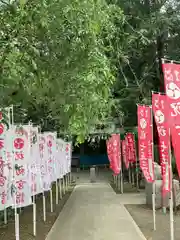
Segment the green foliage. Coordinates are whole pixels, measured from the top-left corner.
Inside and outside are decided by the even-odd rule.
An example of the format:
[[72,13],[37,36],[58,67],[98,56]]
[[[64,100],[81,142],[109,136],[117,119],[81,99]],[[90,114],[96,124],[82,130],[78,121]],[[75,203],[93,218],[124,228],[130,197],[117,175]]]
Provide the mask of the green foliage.
[[[111,60],[117,67],[117,80],[115,84],[113,93],[115,100],[115,107],[113,113],[115,117],[123,113],[123,126],[136,126],[136,103],[142,103],[151,104],[151,91],[163,91],[163,79],[161,67],[161,58],[165,57],[166,58],[177,60],[179,59],[180,43],[179,39],[180,13],[180,5],[175,1],[166,1],[162,0],[158,1],[144,0],[146,1],[132,0],[110,0],[107,2],[117,4],[123,11],[124,15],[124,26],[120,25],[119,30],[117,32],[116,41],[114,41],[113,52],[111,55]],[[122,43],[122,36],[126,38]],[[118,42],[121,46],[121,49],[118,45]]]
[[[67,132],[78,136],[78,141],[82,142],[91,129],[100,121],[102,122],[110,116],[112,103],[111,98],[111,89],[115,79],[112,66],[108,58],[105,42],[110,42],[116,32],[115,18],[121,20],[123,19],[123,14],[120,9],[108,4],[104,0],[72,1],[63,0],[39,1],[36,0],[28,1],[13,1],[9,4],[2,4],[0,11],[0,63],[1,105],[15,104],[15,119],[17,122],[31,120],[37,124],[41,124],[44,130],[56,130],[59,132]],[[121,25],[124,22],[119,21]]]
[[31,120],[36,124],[41,124],[43,130],[56,130],[59,134],[76,135],[79,143],[83,142],[90,132],[94,132],[97,125],[116,121],[117,126],[136,126],[136,102],[150,103],[152,90],[159,91],[163,83],[161,64],[161,57],[166,57],[178,60],[180,49],[179,33],[180,19],[180,5],[166,1],[112,0],[50,0],[34,0],[30,1],[24,0],[5,1],[0,0],[0,84],[1,106],[15,105],[15,122],[26,122]]

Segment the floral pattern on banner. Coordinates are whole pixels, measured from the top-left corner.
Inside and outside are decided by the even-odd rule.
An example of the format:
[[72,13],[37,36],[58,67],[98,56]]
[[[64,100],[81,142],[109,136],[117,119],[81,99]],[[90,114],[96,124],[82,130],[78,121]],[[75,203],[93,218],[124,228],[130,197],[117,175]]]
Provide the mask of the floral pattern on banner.
[[39,146],[40,162],[41,179],[42,183],[43,191],[49,191],[51,187],[51,183],[49,174],[48,169],[48,156],[46,140],[46,136],[43,134],[39,134]]
[[48,156],[48,172],[50,179],[51,183],[55,181],[56,181],[56,133],[45,133],[46,139],[47,148]]
[[154,182],[154,167],[153,150],[152,127],[152,111],[151,107],[143,105],[138,105],[137,115],[138,117],[138,138],[139,156],[140,166],[144,175],[144,176],[148,182]]
[[66,154],[66,161],[67,159],[66,168],[66,173],[69,173],[71,168],[71,143],[66,143],[66,150],[65,148]]
[[8,149],[8,141],[11,140],[7,137],[9,137],[9,131],[10,113],[8,108],[6,112],[6,110],[1,110],[0,113],[0,211],[11,205],[11,181],[10,177],[12,177],[12,152],[9,152]]
[[30,158],[30,127],[28,126],[13,126],[13,171],[15,192],[13,196],[13,199],[14,207],[24,207],[29,205],[32,203],[31,198],[31,188],[29,174],[29,167],[31,159]]
[[61,168],[60,166],[61,172],[60,176],[61,178],[67,173],[66,166],[67,166],[66,163],[67,163],[66,158],[66,150],[65,152],[66,148],[66,142],[62,141],[64,140],[59,139],[59,140],[61,143],[61,155],[60,153],[61,157]]
[[63,157],[64,141],[62,139],[58,139],[56,140],[57,152],[56,154],[57,158],[56,156],[57,162],[56,160],[56,165],[57,173],[56,171],[57,177],[58,180],[60,177],[60,180],[63,176],[62,170],[63,168]]
[[43,189],[41,176],[40,163],[39,146],[38,129],[38,127],[34,127],[30,126],[30,135],[31,147],[30,151],[31,159],[31,163],[29,171],[30,171],[31,185],[31,195],[33,196],[43,192]]
[[170,128],[172,139],[172,145],[173,145],[177,168],[179,176],[180,176],[180,150],[179,146],[180,138],[180,64],[168,63],[162,65],[164,76],[164,81],[166,92],[167,99],[166,100],[167,104],[168,122]]

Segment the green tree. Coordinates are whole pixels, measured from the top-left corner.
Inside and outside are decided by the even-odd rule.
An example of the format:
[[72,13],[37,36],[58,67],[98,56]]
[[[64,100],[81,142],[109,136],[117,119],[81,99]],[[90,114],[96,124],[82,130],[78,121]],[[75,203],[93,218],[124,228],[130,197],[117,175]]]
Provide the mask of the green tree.
[[123,26],[124,35],[127,37],[128,41],[123,41],[123,50],[125,58],[119,57],[119,52],[123,51],[120,47],[116,48],[121,41],[121,34],[122,32],[121,27],[117,34],[116,40],[119,42],[114,41],[115,45],[111,48],[114,50],[110,61],[115,62],[117,69],[117,80],[114,86],[114,91],[115,107],[113,113],[114,116],[119,116],[119,114],[123,113],[124,121],[124,126],[131,126],[136,125],[136,103],[144,103],[151,104],[151,91],[163,91],[163,79],[161,65],[161,59],[165,57],[171,59],[178,60],[179,56],[179,46],[180,48],[179,40],[180,6],[176,1],[152,0],[146,0],[142,1],[136,0],[110,0],[109,3],[113,3],[122,9],[125,16],[125,22]]
[[116,26],[114,22],[114,15],[118,18],[119,23],[123,25],[123,14],[120,8],[116,8],[102,0],[94,1],[95,0],[82,1],[54,0],[48,1],[42,0],[22,1],[18,1],[2,2],[0,13],[0,74],[1,94],[2,98],[1,105],[6,105],[15,104],[15,121],[27,121],[31,119],[35,124],[41,124],[44,130],[56,130],[60,132],[66,131],[73,135],[77,135],[80,143],[84,138],[97,123],[102,122],[110,116],[112,103],[111,99],[111,89],[114,82],[113,68],[107,55],[105,41],[109,43],[116,31]]

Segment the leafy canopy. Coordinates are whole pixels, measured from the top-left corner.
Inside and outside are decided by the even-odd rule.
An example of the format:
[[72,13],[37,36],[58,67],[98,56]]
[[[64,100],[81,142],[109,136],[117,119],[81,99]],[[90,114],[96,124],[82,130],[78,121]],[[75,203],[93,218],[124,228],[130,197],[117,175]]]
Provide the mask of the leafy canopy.
[[116,33],[115,16],[122,25],[124,16],[120,8],[115,8],[114,5],[108,5],[104,0],[85,0],[81,1],[75,0],[36,0],[28,1],[22,0],[20,1],[1,1],[0,16],[0,77],[2,106],[6,106],[11,104],[15,104],[15,117],[16,121],[27,121],[31,119],[35,124],[41,124],[44,130],[56,130],[60,133],[65,131],[78,136],[78,140],[80,143],[89,132],[98,122],[102,122],[110,116],[112,103],[111,98],[111,89],[115,79],[112,65],[107,55],[106,42],[111,42]]

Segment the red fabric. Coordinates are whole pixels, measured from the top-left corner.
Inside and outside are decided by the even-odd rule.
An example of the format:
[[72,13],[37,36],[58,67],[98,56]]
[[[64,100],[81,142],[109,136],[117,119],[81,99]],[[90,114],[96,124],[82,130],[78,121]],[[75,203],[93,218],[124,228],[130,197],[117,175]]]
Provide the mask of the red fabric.
[[154,180],[154,167],[153,150],[152,127],[152,111],[151,107],[143,105],[138,105],[137,113],[138,119],[138,140],[139,156],[140,166],[144,175],[144,176],[148,182],[153,182]]
[[110,167],[114,173],[114,175],[118,175],[120,173],[121,167],[121,159],[120,142],[120,135],[118,134],[112,134],[111,138],[107,141],[107,152],[110,163]]
[[132,133],[128,133],[126,134],[127,148],[127,152],[128,162],[132,163],[136,162],[136,158],[135,143],[134,134]]
[[172,145],[173,145],[177,168],[179,176],[180,176],[180,148],[178,143],[180,142],[180,65],[178,64],[166,63],[168,64],[162,64],[163,71],[164,75],[164,83],[166,92],[167,100],[167,109],[168,123],[169,125],[172,138]]
[[125,137],[125,140],[122,140],[122,158],[124,162],[126,169],[130,168],[129,167],[129,164],[128,157],[126,149],[127,149],[127,140]]
[[167,192],[170,192],[170,188],[171,180],[170,182],[171,177],[170,172],[171,168],[170,167],[170,154],[169,156],[170,148],[170,142],[169,129],[167,120],[168,118],[168,114],[166,106],[167,106],[166,99],[167,99],[165,95],[157,94],[152,94],[152,106],[154,114],[154,116],[157,127],[159,138],[159,153],[161,165],[162,175],[162,192],[164,196]]

